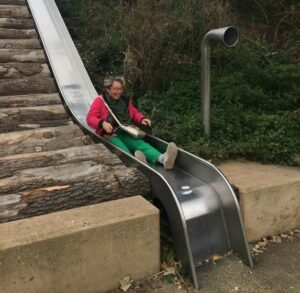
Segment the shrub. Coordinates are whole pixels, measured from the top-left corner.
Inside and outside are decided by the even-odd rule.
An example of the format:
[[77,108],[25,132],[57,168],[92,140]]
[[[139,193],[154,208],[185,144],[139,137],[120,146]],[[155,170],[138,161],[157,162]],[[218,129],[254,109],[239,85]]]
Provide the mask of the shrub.
[[[58,3],[62,11],[86,66],[95,85],[100,89],[103,76],[108,72],[125,72],[130,82],[130,90],[138,94],[141,110],[152,116],[156,135],[168,141],[174,140],[182,147],[205,158],[219,160],[241,157],[268,162],[287,164],[295,164],[294,157],[300,153],[300,90],[298,83],[300,79],[299,50],[295,36],[299,26],[299,5],[295,0],[275,1],[265,0],[249,1],[223,0],[201,1],[161,0],[157,1],[143,0],[137,1],[73,0],[65,1],[59,0]],[[200,44],[205,31],[216,27],[235,23],[239,25],[241,40],[237,47],[225,50],[221,45],[216,45],[212,51],[212,136],[208,138],[202,135],[200,95]]]

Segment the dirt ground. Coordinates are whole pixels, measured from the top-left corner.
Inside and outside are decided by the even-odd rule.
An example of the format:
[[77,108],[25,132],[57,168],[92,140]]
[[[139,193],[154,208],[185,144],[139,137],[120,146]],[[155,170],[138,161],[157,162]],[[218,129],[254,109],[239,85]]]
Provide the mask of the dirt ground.
[[[255,267],[251,269],[243,264],[237,256],[233,255],[229,255],[220,259],[220,260],[203,265],[199,270],[200,290],[194,290],[191,285],[190,281],[186,279],[182,281],[178,276],[169,283],[163,278],[153,278],[140,283],[133,284],[127,292],[152,292],[167,293],[178,292],[207,293],[216,292],[220,293],[224,292],[245,292],[249,293],[270,292],[300,292],[300,237],[296,237],[292,239],[284,240],[280,243],[269,243],[264,252],[254,257]],[[120,289],[113,292],[122,292]]]
[[201,268],[199,279],[201,284],[201,289],[197,292],[254,292],[300,292],[300,238],[297,238],[292,241],[288,241],[278,244],[273,243],[269,245],[265,252],[255,257],[255,267],[250,269],[240,262],[238,258],[234,256],[229,256],[222,259],[216,264],[210,264]]

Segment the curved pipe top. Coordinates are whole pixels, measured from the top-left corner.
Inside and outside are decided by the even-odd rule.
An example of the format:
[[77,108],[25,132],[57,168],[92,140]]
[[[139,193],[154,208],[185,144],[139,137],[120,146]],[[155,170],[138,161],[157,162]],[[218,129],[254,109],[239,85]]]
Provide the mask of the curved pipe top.
[[226,47],[232,47],[236,46],[239,40],[239,34],[237,30],[234,26],[230,26],[228,27],[220,28],[211,30],[207,32],[202,41],[202,45],[211,40],[219,41],[223,43]]

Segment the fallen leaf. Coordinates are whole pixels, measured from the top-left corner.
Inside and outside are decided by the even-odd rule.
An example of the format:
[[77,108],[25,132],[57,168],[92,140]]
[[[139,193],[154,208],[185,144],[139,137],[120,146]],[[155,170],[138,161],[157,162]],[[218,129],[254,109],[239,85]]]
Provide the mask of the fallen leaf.
[[220,255],[216,254],[212,256],[212,261],[215,261],[220,259],[222,257]]
[[261,250],[255,249],[257,248],[252,248],[253,251],[257,253],[263,253],[263,251]]
[[279,236],[272,236],[272,239],[270,241],[274,243],[281,243],[282,241],[281,237]]
[[128,276],[124,277],[124,278],[120,280],[120,289],[124,292],[126,292],[131,286],[133,282],[133,280],[131,280],[129,276]]
[[176,275],[176,272],[174,267],[165,267],[164,270],[165,268],[164,276],[169,275]]

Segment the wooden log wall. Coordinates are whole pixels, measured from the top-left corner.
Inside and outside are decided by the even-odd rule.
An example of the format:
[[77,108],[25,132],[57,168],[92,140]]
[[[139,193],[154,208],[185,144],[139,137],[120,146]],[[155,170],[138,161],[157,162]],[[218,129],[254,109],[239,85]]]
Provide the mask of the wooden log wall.
[[4,222],[51,212],[139,194],[144,195],[149,194],[149,186],[147,178],[134,168],[126,168],[116,156],[111,153],[102,145],[94,144],[90,138],[84,135],[78,126],[74,125],[66,112],[59,95],[31,15],[25,0],[0,0],[0,222]]

